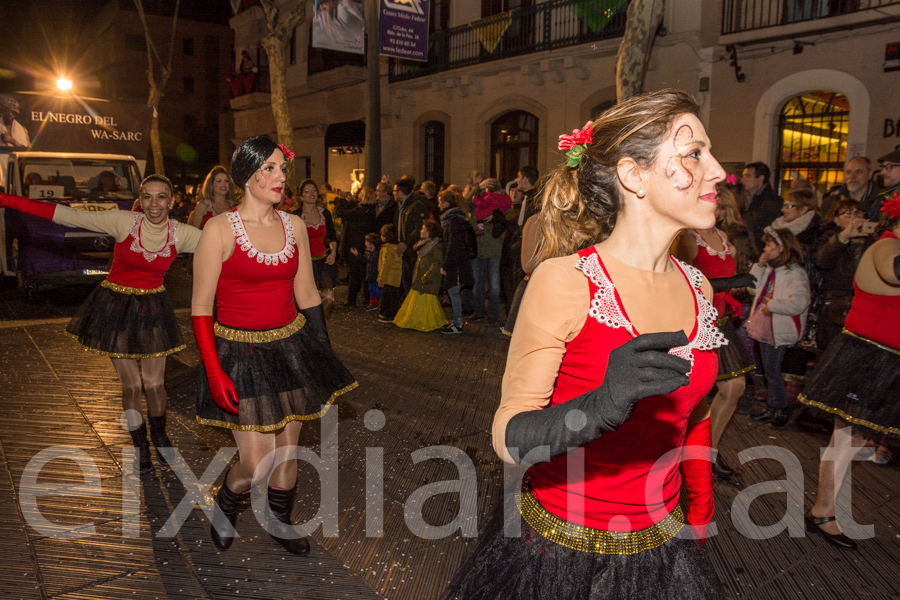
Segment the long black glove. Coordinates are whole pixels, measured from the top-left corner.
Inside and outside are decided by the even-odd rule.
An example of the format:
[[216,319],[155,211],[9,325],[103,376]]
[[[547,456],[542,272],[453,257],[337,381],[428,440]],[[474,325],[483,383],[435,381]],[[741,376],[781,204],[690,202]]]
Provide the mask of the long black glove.
[[322,303],[305,309],[300,309],[299,312],[305,317],[307,326],[311,326],[313,331],[318,339],[330,347],[330,341],[325,322],[325,317]]
[[505,233],[514,234],[518,226],[516,222],[507,220],[503,212],[495,208],[492,212],[492,217],[491,221],[492,225],[492,235],[495,239],[501,237]]
[[[668,349],[689,344],[683,331],[675,332],[644,334],[630,340],[610,353],[607,369],[602,384],[594,390],[555,406],[517,414],[508,423],[505,436],[506,445],[514,459],[528,465],[549,460],[567,452],[571,448],[580,447],[593,441],[606,432],[614,431],[630,418],[637,402],[649,396],[667,394],[689,383],[690,361],[668,354]],[[526,461],[522,460],[533,449],[548,446],[549,454],[540,451]]]
[[895,276],[899,281],[900,279],[900,255],[896,256],[893,263],[893,267]]
[[709,279],[714,292],[720,292],[727,291],[734,288],[755,287],[757,283],[756,277],[749,272],[729,277]]

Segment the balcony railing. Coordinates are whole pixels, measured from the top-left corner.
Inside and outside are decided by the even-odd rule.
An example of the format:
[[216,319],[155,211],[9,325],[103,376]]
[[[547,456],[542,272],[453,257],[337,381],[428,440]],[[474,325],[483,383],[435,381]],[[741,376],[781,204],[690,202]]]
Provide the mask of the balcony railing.
[[267,67],[261,68],[254,68],[243,73],[236,73],[231,75],[228,79],[230,83],[233,98],[252,93],[270,93],[270,82],[269,71]]
[[821,19],[899,4],[900,0],[725,0],[723,9],[722,34],[728,34]]
[[450,29],[430,33],[427,63],[391,58],[389,74],[389,82],[396,82],[467,66],[538,52],[619,37],[624,34],[628,0],[550,0],[542,3],[506,12]]

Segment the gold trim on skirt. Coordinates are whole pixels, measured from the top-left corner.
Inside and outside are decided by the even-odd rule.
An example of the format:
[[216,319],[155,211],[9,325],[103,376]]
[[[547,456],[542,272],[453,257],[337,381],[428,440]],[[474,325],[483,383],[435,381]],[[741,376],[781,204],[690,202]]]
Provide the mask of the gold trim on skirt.
[[311,257],[311,260],[315,261],[324,259],[329,255],[330,251],[326,250],[323,254],[316,256]]
[[684,525],[684,518],[679,505],[658,523],[642,530],[627,532],[618,532],[595,529],[565,521],[547,511],[533,496],[528,478],[524,477],[520,490],[516,491],[515,498],[523,519],[540,535],[550,541],[565,547],[579,551],[611,555],[631,555],[661,546],[676,536]]
[[151,289],[136,288],[125,286],[111,282],[107,279],[104,279],[100,285],[115,292],[131,295],[146,295],[158,293],[165,291],[164,285],[160,285],[159,287]]
[[729,373],[724,373],[717,376],[716,381],[720,381],[732,379],[748,373],[756,368],[755,364],[754,364],[740,370]]
[[85,351],[112,358],[137,359],[157,358],[167,356],[184,350],[187,346],[183,344],[175,348],[160,352],[151,354],[133,354],[113,353],[89,347],[78,341],[79,337],[69,331],[63,331],[65,335],[75,340],[81,348]]
[[282,327],[268,330],[250,330],[236,329],[225,326],[217,322],[214,325],[215,336],[231,341],[260,344],[284,339],[289,337],[301,329],[306,324],[306,319],[302,314],[298,313],[295,319],[290,323]]
[[880,343],[852,332],[845,328],[841,332],[870,344],[874,345],[880,349],[890,352],[894,354],[900,355],[900,350],[891,347]]
[[199,424],[218,427],[239,431],[246,431],[269,432],[278,430],[284,427],[288,422],[295,421],[304,421],[318,419],[327,412],[337,397],[358,387],[358,382],[355,382],[333,393],[321,410],[316,413],[308,415],[289,415],[277,423],[270,425],[242,425],[218,420],[196,417]]
[[869,421],[851,416],[842,410],[827,405],[817,401],[812,400],[806,397],[802,393],[798,395],[798,399],[801,403],[818,408],[829,413],[833,414],[850,423],[866,427],[874,431],[885,433],[900,435],[900,428],[891,427],[878,425]]

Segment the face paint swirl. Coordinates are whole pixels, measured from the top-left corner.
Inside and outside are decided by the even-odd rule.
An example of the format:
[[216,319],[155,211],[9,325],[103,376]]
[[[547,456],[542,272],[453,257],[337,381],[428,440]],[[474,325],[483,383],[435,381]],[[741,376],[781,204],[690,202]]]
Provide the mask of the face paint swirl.
[[[685,156],[678,151],[676,154],[669,158],[665,167],[665,173],[667,178],[672,180],[674,188],[679,191],[685,191],[694,186],[694,173],[684,162]],[[677,130],[673,140],[673,145],[676,150],[681,147],[689,143],[693,138],[693,129],[688,125],[683,125]]]

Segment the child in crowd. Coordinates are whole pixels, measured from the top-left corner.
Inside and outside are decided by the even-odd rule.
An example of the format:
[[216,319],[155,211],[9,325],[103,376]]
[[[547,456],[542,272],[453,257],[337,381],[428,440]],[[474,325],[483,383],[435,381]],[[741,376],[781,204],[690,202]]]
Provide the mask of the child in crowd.
[[810,289],[808,276],[802,265],[805,261],[802,249],[794,234],[788,230],[766,227],[762,240],[766,246],[757,263],[752,266],[751,272],[756,278],[755,296],[746,328],[751,338],[759,342],[763,368],[768,390],[768,405],[765,411],[751,416],[752,420],[767,422],[774,427],[781,427],[788,423],[789,417],[785,386],[781,371],[786,349],[799,341],[805,329],[810,298]]
[[439,224],[432,220],[425,220],[420,235],[420,241],[413,246],[418,255],[413,275],[412,286],[393,322],[400,327],[426,332],[441,328],[448,323],[438,297],[441,288],[442,278],[441,271],[443,260],[443,248],[441,242],[441,229]]
[[377,285],[381,290],[381,306],[378,320],[382,323],[392,323],[400,304],[402,263],[401,258],[397,253],[398,239],[396,227],[392,224],[386,224],[381,228],[380,237],[382,243],[379,253]]
[[363,256],[358,256],[358,252],[355,248],[351,248],[350,252],[359,260],[367,265],[366,270],[366,281],[368,285],[369,295],[369,305],[365,310],[370,311],[379,310],[381,294],[381,289],[378,284],[379,262],[380,259],[379,250],[381,243],[380,234],[372,232],[365,235],[365,252]]

